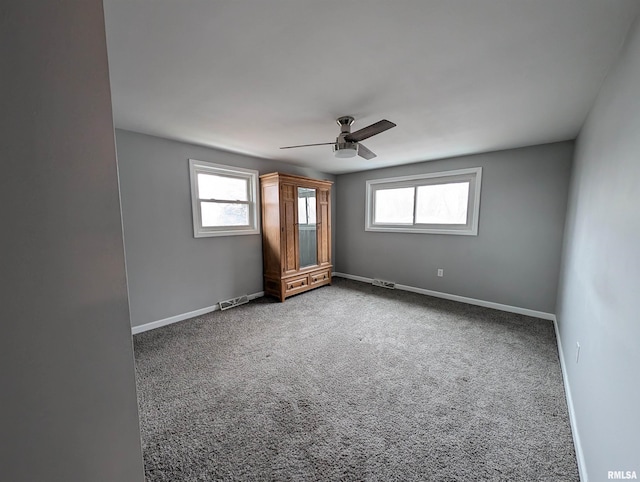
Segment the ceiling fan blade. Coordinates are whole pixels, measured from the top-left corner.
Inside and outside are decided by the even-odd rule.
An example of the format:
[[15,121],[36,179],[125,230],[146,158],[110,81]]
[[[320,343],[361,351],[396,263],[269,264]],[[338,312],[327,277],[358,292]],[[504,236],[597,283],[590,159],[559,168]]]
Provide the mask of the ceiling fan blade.
[[392,128],[396,126],[396,124],[385,119],[363,128],[356,131],[345,136],[345,140],[352,142],[358,142],[378,134]]
[[280,147],[280,149],[286,149],[304,147],[316,146],[327,145],[332,145],[336,143],[334,142],[329,142],[325,143],[318,143],[314,144],[298,145],[292,146]]
[[369,160],[376,157],[376,154],[371,151],[363,145],[362,144],[358,144],[358,155],[363,158]]

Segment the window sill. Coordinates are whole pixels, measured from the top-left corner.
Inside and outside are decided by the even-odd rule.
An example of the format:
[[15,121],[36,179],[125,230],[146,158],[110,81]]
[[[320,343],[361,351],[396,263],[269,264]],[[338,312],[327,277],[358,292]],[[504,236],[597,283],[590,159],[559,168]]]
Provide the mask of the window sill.
[[228,230],[206,231],[201,231],[194,233],[194,238],[214,237],[223,236],[251,235],[261,235],[260,230],[251,229],[249,230]]
[[375,232],[389,232],[402,233],[425,234],[458,235],[473,236],[477,236],[477,230],[469,229],[451,229],[421,228],[399,227],[366,226],[364,231]]

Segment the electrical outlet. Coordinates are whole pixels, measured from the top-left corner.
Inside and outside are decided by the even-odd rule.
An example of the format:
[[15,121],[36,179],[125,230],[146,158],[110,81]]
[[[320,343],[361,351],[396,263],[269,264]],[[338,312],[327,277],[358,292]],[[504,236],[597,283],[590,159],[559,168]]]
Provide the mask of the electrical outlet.
[[581,346],[580,346],[579,342],[576,342],[576,363],[580,362],[579,361],[580,351]]
[[444,275],[444,270],[442,269],[437,269],[437,276],[439,277],[443,277]]

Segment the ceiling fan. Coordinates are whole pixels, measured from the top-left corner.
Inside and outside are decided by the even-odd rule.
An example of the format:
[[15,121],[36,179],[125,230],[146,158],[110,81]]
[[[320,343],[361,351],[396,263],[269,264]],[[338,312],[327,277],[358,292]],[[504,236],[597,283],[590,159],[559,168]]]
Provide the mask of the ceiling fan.
[[377,155],[360,143],[360,141],[381,133],[396,126],[396,124],[387,120],[382,120],[351,133],[351,126],[355,119],[350,116],[342,116],[335,121],[340,127],[340,133],[334,142],[301,145],[281,147],[280,149],[285,149],[314,146],[327,145],[333,145],[334,155],[339,158],[349,158],[358,155],[368,160],[375,157]]

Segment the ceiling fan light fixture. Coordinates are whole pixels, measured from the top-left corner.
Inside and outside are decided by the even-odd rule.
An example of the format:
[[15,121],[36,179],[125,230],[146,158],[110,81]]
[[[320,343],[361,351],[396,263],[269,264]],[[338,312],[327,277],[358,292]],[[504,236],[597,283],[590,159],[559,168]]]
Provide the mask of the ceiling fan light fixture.
[[352,158],[357,156],[358,150],[358,143],[336,143],[333,148],[334,152],[334,156],[337,158]]

